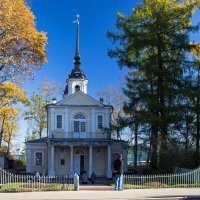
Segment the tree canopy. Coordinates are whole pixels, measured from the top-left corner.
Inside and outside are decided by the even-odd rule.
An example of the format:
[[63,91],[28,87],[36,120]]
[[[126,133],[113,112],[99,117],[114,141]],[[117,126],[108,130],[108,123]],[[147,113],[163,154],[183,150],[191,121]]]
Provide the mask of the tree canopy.
[[45,47],[47,42],[47,38],[45,32],[38,32],[36,29],[34,20],[36,19],[33,14],[27,6],[23,0],[0,0],[0,47],[0,82],[8,81],[16,81],[20,82],[25,80],[34,74],[34,70],[39,70],[42,64],[46,62],[46,54]]
[[21,103],[25,104],[26,106],[29,102],[26,96],[26,92],[18,86],[12,83],[8,82],[3,82],[5,83],[0,83],[0,150],[2,145],[3,140],[7,142],[9,148],[13,134],[17,129],[17,127],[16,118],[19,112],[15,106],[16,104]]
[[42,136],[42,134],[43,130],[47,127],[47,116],[46,105],[47,105],[45,101],[40,94],[36,94],[34,91],[31,97],[30,102],[28,109],[25,113],[25,120],[33,120],[33,121],[35,125],[35,129],[41,139]]
[[[123,91],[129,99],[125,106],[127,111],[133,116],[136,110],[136,106],[140,105],[141,109],[136,112],[137,117],[143,125],[150,130],[149,144],[151,155],[151,164],[153,168],[159,168],[165,170],[169,160],[167,158],[170,147],[171,138],[177,138],[176,129],[175,125],[181,121],[184,108],[184,91],[188,94],[192,87],[186,88],[185,85],[186,79],[189,75],[194,65],[200,66],[199,60],[195,56],[199,58],[200,44],[190,41],[190,33],[199,31],[199,25],[191,25],[191,17],[200,4],[199,0],[147,0],[143,0],[140,4],[133,9],[131,16],[126,16],[118,12],[117,23],[118,32],[112,32],[110,31],[108,35],[116,46],[114,49],[109,51],[109,56],[117,58],[120,67],[128,67],[128,72],[126,78],[126,86]],[[196,138],[197,144],[199,144],[199,133],[197,129]],[[135,123],[134,117],[132,123]],[[158,160],[158,152],[159,154],[159,163]]]

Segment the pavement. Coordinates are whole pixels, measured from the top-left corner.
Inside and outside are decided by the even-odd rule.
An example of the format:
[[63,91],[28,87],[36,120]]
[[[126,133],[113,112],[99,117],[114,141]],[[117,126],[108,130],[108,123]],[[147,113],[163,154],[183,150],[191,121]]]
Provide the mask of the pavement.
[[200,200],[200,188],[177,188],[173,189],[171,188],[167,188],[165,189],[136,189],[119,191],[109,190],[101,191],[103,190],[88,190],[72,191],[50,192],[39,192],[17,193],[0,193],[0,200],[69,200],[67,199],[74,200],[144,200],[142,199],[149,200],[183,200],[181,199],[188,200]]

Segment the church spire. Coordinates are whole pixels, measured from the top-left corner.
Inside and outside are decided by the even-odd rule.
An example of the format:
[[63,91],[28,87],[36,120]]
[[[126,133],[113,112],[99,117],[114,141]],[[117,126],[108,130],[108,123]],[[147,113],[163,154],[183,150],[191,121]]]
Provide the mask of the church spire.
[[87,87],[88,81],[86,77],[86,76],[83,71],[80,67],[81,64],[80,59],[79,41],[79,17],[80,17],[77,13],[76,18],[76,20],[72,23],[76,23],[76,47],[74,59],[74,66],[70,74],[69,75],[68,79],[66,80],[67,84],[64,91],[64,97],[68,95],[72,94],[79,90],[87,94]]
[[80,64],[81,64],[80,60],[80,56],[79,43],[79,19],[80,15],[78,13],[76,16],[76,21],[73,22],[76,23],[77,27],[76,28],[76,47],[74,61],[74,68],[76,69],[80,69]]

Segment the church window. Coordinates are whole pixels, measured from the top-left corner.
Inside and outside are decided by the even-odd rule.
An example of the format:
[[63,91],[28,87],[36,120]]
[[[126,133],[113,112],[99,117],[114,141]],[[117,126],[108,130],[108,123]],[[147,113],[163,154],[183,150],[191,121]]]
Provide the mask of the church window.
[[81,86],[77,85],[75,87],[75,92],[80,91],[80,87]]
[[74,132],[79,132],[79,121],[74,121]]
[[81,132],[86,132],[86,122],[81,122]]
[[103,127],[103,117],[104,116],[100,115],[98,117],[98,129],[102,129]]
[[65,165],[65,159],[61,159],[60,162],[61,165]]
[[42,165],[43,164],[42,161],[43,160],[42,157],[42,152],[36,152],[35,155],[35,164],[38,165]]
[[78,114],[73,118],[76,119],[85,119],[84,115],[80,114]]
[[83,133],[86,132],[86,120],[84,115],[82,114],[77,114],[74,118],[74,132],[79,132]]
[[57,115],[57,129],[61,129],[62,127],[62,115]]

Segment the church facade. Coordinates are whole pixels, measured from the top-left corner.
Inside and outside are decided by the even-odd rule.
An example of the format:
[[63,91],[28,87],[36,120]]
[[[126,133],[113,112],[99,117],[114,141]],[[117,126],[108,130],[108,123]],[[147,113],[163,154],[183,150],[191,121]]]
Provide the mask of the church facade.
[[87,87],[88,81],[86,76],[81,67],[79,45],[79,22],[77,18],[76,41],[76,48],[74,60],[74,67],[66,81],[67,82],[63,97],[61,101],[48,104],[47,108],[48,132],[47,137],[26,142],[26,150],[27,162],[26,169],[27,173],[32,173],[35,171],[53,176],[56,175],[72,175],[76,173],[79,174],[85,172],[89,178],[93,170],[98,177],[104,177],[111,178],[112,176],[113,160],[116,154],[122,154],[124,163],[124,169],[126,172],[127,166],[127,142],[120,140],[116,140],[112,138],[111,133],[104,131],[106,127],[108,130],[110,127],[112,111],[112,106],[104,104],[102,98],[99,102],[87,94]]

